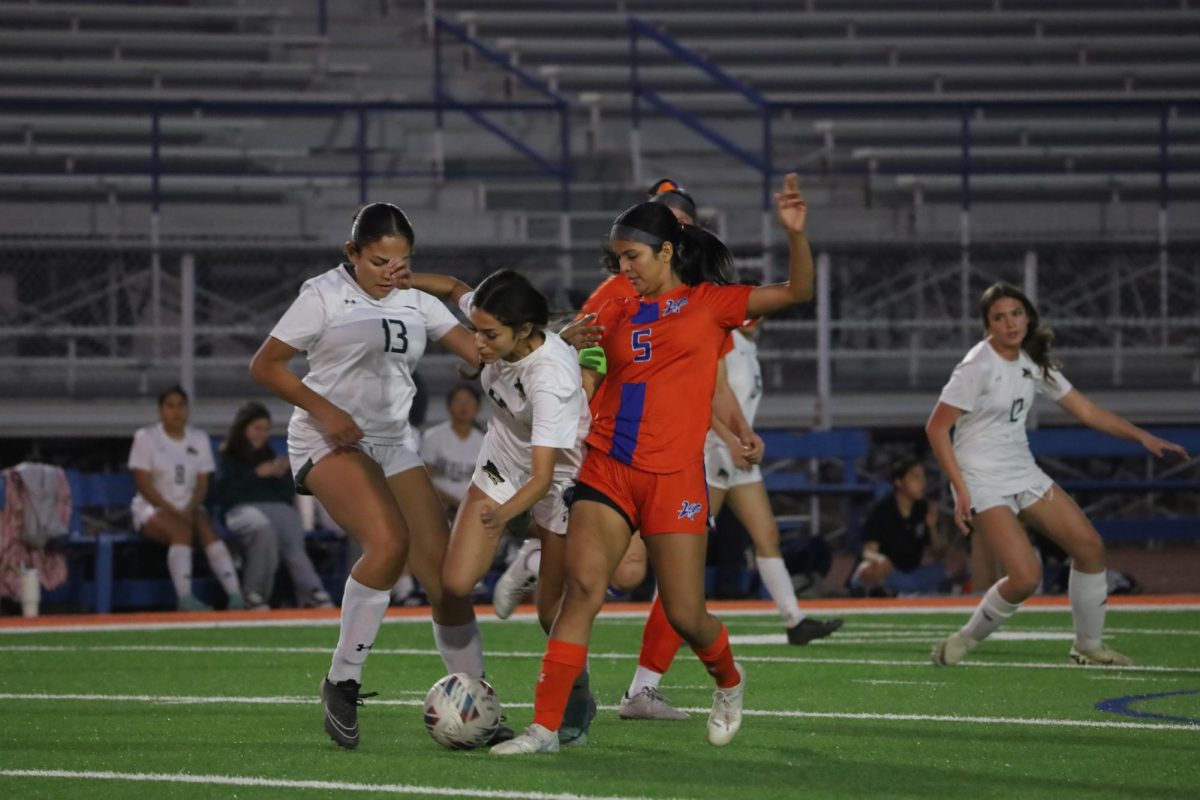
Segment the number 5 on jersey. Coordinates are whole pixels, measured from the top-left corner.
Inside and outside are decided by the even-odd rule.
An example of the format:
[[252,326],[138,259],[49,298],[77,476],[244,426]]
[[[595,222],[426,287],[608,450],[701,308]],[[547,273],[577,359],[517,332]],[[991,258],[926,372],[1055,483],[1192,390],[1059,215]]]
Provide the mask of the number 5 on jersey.
[[631,336],[631,345],[634,352],[633,362],[638,363],[650,362],[652,355],[652,348],[650,340],[652,329],[647,328],[634,330]]

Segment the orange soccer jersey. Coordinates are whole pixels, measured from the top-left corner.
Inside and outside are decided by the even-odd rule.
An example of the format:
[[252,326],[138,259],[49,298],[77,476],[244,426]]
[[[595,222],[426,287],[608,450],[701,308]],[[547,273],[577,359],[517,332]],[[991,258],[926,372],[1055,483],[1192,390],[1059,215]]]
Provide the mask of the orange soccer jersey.
[[638,293],[626,276],[622,274],[614,274],[601,283],[585,301],[580,312],[582,314],[597,313],[607,300],[631,297],[636,297]]
[[598,321],[604,328],[601,343],[609,366],[603,389],[593,401],[594,421],[586,443],[620,462],[651,473],[670,473],[703,460],[704,440],[710,424],[717,361],[730,331],[743,324],[751,286],[703,284],[693,287],[683,285],[650,301],[635,297],[610,299],[598,310]]

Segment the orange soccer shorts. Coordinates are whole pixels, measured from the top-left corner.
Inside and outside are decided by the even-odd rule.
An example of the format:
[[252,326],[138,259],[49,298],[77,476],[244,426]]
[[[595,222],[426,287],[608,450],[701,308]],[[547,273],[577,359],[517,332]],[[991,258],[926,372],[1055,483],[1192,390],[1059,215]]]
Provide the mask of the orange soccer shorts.
[[665,474],[649,473],[622,463],[600,451],[591,448],[586,456],[576,482],[572,500],[593,500],[611,506],[624,516],[632,531],[640,530],[643,536],[670,533],[702,534],[706,532],[708,519],[708,495],[703,461],[699,461],[678,471]]

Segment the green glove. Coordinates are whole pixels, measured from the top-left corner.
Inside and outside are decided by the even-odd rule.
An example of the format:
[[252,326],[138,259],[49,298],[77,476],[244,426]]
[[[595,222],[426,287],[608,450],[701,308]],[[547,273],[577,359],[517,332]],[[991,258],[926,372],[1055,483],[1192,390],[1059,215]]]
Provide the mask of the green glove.
[[606,375],[607,369],[606,357],[603,348],[598,347],[585,348],[579,352],[579,362],[581,367],[593,370],[597,372],[601,375]]

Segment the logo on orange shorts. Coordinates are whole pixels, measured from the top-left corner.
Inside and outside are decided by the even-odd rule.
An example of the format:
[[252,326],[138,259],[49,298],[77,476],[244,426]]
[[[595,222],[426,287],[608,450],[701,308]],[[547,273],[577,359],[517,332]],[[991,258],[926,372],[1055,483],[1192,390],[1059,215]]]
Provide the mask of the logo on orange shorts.
[[694,521],[702,509],[702,504],[698,503],[692,503],[685,500],[682,504],[677,516],[678,519],[686,519]]

